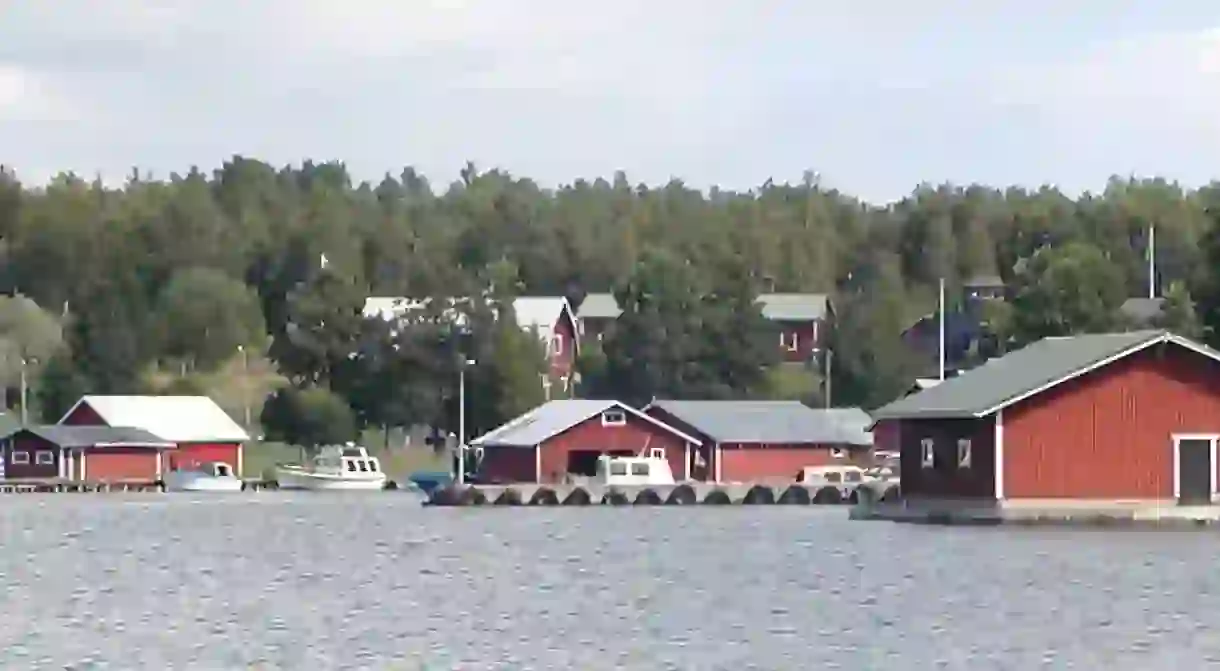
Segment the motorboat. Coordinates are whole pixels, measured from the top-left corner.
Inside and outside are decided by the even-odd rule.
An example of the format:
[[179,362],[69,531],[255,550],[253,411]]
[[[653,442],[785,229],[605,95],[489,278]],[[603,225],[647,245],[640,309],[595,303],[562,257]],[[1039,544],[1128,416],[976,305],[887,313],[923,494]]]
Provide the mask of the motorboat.
[[243,488],[243,481],[236,476],[231,465],[223,462],[206,462],[183,468],[176,468],[165,474],[163,479],[166,491],[177,492],[240,492]]
[[326,446],[306,465],[281,465],[276,468],[276,477],[280,489],[311,490],[319,491],[328,490],[380,490],[385,488],[387,479],[377,458],[370,455],[364,447],[350,446]]
[[617,456],[603,455],[599,457],[593,482],[605,486],[643,486],[674,485],[675,481],[668,460],[664,458],[664,450],[656,450],[653,454],[646,456]]

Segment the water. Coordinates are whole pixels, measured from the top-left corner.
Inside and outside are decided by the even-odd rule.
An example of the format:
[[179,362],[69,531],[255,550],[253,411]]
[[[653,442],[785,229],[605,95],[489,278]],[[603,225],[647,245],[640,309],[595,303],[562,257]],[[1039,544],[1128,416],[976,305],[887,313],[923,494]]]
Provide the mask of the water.
[[413,496],[399,493],[346,496],[267,493],[193,500],[190,496],[13,495],[0,505],[0,613],[0,669],[438,669],[683,669],[1095,669],[1120,670],[1199,669],[1220,663],[1220,576],[1214,560],[1220,540],[1214,533],[951,529],[847,521],[844,509],[797,508],[421,509]]

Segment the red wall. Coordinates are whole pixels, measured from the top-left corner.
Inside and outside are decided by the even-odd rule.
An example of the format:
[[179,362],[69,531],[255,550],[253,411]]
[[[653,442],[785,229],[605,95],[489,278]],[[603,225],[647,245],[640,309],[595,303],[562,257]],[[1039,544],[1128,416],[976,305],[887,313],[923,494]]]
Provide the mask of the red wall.
[[[777,347],[779,347],[784,361],[793,362],[808,362],[813,356],[814,350],[818,348],[822,337],[822,324],[815,321],[791,322],[775,321],[778,332],[784,334],[783,342],[779,341],[780,336],[777,335]],[[797,335],[797,349],[793,351],[788,349],[793,334]]]
[[1131,499],[1173,498],[1173,433],[1220,433],[1220,363],[1175,345],[1151,348],[1057,387],[1034,398],[1002,411],[1005,498],[1060,498]]
[[233,443],[179,443],[176,450],[166,452],[165,465],[166,470],[170,469],[171,465],[176,465],[180,468],[186,468],[206,462],[215,461],[225,462],[237,470],[239,463],[238,454],[241,448],[239,444]]
[[[6,479],[23,478],[53,478],[58,477],[58,466],[60,455],[60,447],[39,436],[27,433],[14,436],[13,440],[7,442],[3,452]],[[41,466],[36,464],[36,452],[41,451],[51,451],[55,458],[55,463]],[[12,464],[12,454],[14,450],[28,452],[30,464]]]
[[870,451],[866,448],[854,448],[841,458],[833,458],[830,446],[799,444],[792,445],[720,444],[722,463],[720,476],[723,482],[751,482],[765,480],[776,480],[793,481],[804,467],[853,464],[863,466],[869,465]]
[[[553,330],[554,337],[562,343],[558,355],[551,349],[550,362],[550,373],[553,378],[570,376],[575,368],[577,332],[574,322],[569,318],[568,313],[563,312]],[[554,346],[548,343],[548,347]]]
[[74,409],[71,414],[64,418],[60,424],[71,425],[106,426],[106,423],[87,403],[83,403]]
[[93,481],[144,480],[156,480],[157,450],[146,448],[100,448],[89,450],[86,455],[86,480]]

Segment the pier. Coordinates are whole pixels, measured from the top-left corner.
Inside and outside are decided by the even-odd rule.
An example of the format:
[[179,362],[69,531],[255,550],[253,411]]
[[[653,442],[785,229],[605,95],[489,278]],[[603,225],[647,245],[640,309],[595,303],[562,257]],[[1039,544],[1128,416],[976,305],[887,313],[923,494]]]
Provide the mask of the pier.
[[894,500],[898,495],[897,484],[880,482],[863,484],[855,487],[809,486],[798,483],[719,483],[690,482],[671,485],[607,486],[592,484],[526,484],[450,486],[433,490],[424,505],[449,507],[492,506],[558,506],[615,505],[852,505],[867,501]]

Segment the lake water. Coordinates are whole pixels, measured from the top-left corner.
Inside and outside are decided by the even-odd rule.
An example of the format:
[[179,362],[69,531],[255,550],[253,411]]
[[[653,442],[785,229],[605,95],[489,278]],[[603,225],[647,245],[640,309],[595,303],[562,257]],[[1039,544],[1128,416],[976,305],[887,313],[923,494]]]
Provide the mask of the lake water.
[[579,671],[606,669],[971,669],[1194,670],[1220,663],[1220,536],[1213,532],[1113,532],[982,528],[960,529],[849,522],[844,509],[773,507],[734,508],[426,509],[410,494],[326,495],[263,493],[197,500],[185,495],[9,495],[0,504],[1,669],[378,669],[549,669]]

